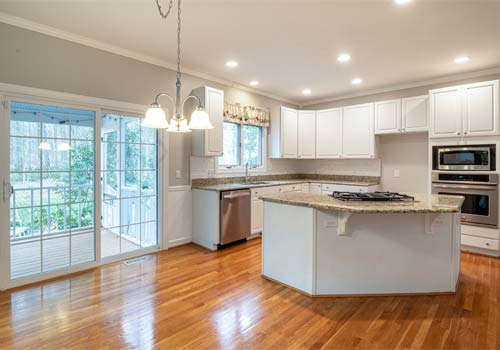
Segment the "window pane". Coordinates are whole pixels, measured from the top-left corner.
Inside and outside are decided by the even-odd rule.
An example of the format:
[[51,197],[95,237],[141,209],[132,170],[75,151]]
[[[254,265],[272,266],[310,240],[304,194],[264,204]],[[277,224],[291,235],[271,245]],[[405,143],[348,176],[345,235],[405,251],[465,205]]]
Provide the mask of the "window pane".
[[42,113],[42,137],[47,138],[55,138],[68,139],[70,135],[69,134],[71,109],[68,109],[50,106],[44,106]]
[[140,132],[141,128],[140,124],[140,120],[139,118],[127,117],[122,117],[122,124],[124,132],[124,138],[121,142],[134,143],[140,143]]
[[86,202],[90,202],[94,200],[94,174],[91,172],[73,172],[71,175],[71,202],[75,203]]
[[44,173],[42,176],[42,204],[46,206],[47,205],[51,205],[68,203],[70,202],[69,191],[69,172],[52,172],[50,173]]
[[89,171],[94,169],[94,143],[91,141],[73,141],[71,146],[71,166],[72,170],[85,170]]
[[140,168],[139,160],[140,154],[140,145],[138,144],[127,144],[129,143],[125,144],[125,162],[124,166],[125,170],[139,170]]
[[50,146],[42,150],[42,171],[70,171],[69,161],[70,157],[69,156],[71,148],[70,141],[68,140],[46,140],[46,143]]
[[10,172],[25,172],[36,171],[40,169],[40,139],[11,137],[10,140]]
[[249,125],[243,125],[243,164],[249,163],[252,166],[262,166],[262,127],[255,126]]
[[141,168],[145,170],[151,170],[156,169],[156,162],[157,158],[156,151],[157,146],[153,145],[141,145]]
[[42,107],[41,105],[32,104],[20,102],[11,102],[10,135],[13,136],[19,136],[40,137],[40,114]]
[[81,140],[94,140],[94,129],[95,113],[88,111],[73,111],[71,119],[71,138]]
[[141,127],[141,143],[152,144],[156,144],[157,142],[157,130],[155,129],[143,127]]
[[223,131],[223,155],[219,159],[219,165],[224,166],[236,166],[240,165],[240,125],[235,123],[224,122]]
[[103,170],[119,170],[120,158],[120,144],[116,143],[111,143],[103,142],[101,148],[102,146],[102,166]]
[[10,208],[16,208],[36,206],[40,205],[40,173],[16,173],[10,175],[10,181],[13,188],[13,194],[10,199]]

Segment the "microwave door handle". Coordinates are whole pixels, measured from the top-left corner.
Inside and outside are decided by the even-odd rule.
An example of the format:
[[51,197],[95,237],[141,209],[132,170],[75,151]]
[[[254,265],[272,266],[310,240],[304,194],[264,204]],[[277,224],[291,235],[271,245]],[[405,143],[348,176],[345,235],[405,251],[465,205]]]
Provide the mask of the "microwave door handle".
[[493,191],[497,190],[497,186],[481,186],[473,185],[475,186],[459,185],[452,185],[436,184],[431,185],[436,188],[441,188],[458,189],[477,190],[486,190]]

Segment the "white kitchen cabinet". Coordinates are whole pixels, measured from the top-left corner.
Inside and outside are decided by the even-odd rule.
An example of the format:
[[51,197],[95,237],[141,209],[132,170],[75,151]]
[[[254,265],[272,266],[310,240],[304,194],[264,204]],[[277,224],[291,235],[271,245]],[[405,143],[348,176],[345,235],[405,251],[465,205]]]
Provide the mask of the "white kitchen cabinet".
[[316,148],[316,112],[311,110],[299,110],[298,113],[298,130],[297,134],[298,140],[298,158],[310,159],[314,159],[316,155],[315,146]]
[[402,132],[422,132],[428,130],[428,97],[427,95],[421,96],[406,98],[401,99],[402,115],[401,114],[402,121],[401,126]]
[[251,206],[251,233],[253,234],[262,232],[263,220],[263,201],[259,199],[253,199],[252,197]]
[[461,87],[451,87],[447,88],[432,90],[430,92],[431,137],[452,137],[461,136],[462,130],[462,112]]
[[390,134],[395,134],[409,132],[422,132],[428,130],[428,96],[419,96],[407,98],[378,102],[375,103],[375,135]]
[[493,135],[497,134],[498,126],[498,81],[485,82],[465,85],[463,89],[464,96],[463,129],[464,136],[474,136]]
[[223,123],[224,101],[224,91],[206,86],[195,89],[191,93],[198,97],[209,116],[211,122],[214,127],[213,129],[205,130],[193,130],[192,135],[192,154],[195,156],[218,156],[222,155],[223,149]]
[[342,139],[343,143],[342,150],[342,158],[374,158],[375,144],[375,139],[373,127],[374,107],[373,103],[344,107],[343,110],[343,130]]
[[323,159],[340,158],[342,154],[342,108],[336,108],[334,109],[320,110],[316,112],[316,158]]
[[279,117],[275,117],[271,116],[271,142],[272,146],[271,153],[271,157],[276,158],[298,158],[298,136],[297,131],[299,114],[297,110],[282,106]]
[[446,88],[431,90],[429,94],[431,130],[430,137],[458,137],[481,136],[492,136],[498,134],[498,89],[499,81],[495,80]]
[[401,99],[396,99],[398,100],[393,100],[377,102],[375,104],[375,134],[383,134],[396,133],[401,132],[401,120],[402,122],[401,113]]

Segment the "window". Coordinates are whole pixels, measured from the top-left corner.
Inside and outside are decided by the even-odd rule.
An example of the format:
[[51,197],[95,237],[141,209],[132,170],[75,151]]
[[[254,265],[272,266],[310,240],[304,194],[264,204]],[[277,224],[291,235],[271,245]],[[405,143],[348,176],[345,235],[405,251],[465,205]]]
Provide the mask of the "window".
[[264,148],[263,143],[263,128],[259,126],[241,124],[229,122],[224,122],[223,131],[223,155],[218,160],[218,167],[222,169],[237,169],[242,168],[248,163],[251,167],[260,168],[264,167],[263,157]]

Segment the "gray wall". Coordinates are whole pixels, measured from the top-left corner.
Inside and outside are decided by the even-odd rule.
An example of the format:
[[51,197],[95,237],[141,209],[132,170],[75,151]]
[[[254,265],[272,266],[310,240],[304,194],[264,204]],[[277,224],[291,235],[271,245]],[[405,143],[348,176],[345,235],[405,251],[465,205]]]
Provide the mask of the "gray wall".
[[[175,95],[175,75],[174,71],[60,39],[0,23],[0,82],[52,90],[69,93],[148,105],[157,92],[162,91]],[[207,85],[224,90],[228,101],[250,104],[271,109],[271,113],[279,113],[279,106],[285,104],[273,99],[184,74],[182,80],[182,93],[185,97],[193,89],[203,85]],[[182,185],[189,184],[189,161],[191,150],[190,135],[169,134],[169,185]],[[180,179],[175,178],[175,170],[180,170],[182,175]]]

